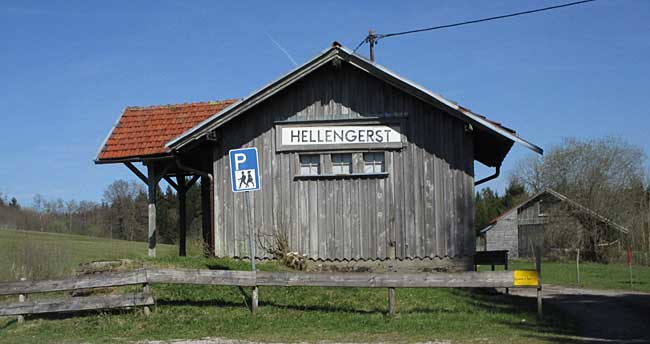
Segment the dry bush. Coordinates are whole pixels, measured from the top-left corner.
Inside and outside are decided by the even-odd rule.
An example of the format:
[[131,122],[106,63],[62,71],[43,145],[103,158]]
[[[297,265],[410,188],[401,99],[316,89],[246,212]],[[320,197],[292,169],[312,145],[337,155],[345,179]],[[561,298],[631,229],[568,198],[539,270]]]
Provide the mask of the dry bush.
[[307,255],[291,251],[289,245],[288,238],[285,232],[281,230],[276,230],[272,235],[261,235],[258,237],[258,241],[261,247],[284,265],[293,269],[302,270],[306,269],[306,261]]

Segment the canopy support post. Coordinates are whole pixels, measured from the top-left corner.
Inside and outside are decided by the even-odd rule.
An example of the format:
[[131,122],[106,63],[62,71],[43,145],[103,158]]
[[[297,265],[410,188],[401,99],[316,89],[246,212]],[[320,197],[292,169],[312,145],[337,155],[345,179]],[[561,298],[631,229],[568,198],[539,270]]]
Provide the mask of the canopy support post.
[[177,193],[178,199],[179,223],[179,256],[187,256],[186,247],[187,221],[186,216],[186,194],[187,190],[186,179],[185,175],[181,173],[176,175],[176,179],[178,187]]
[[147,180],[148,190],[148,257],[156,257],[156,190],[158,182],[158,179],[155,173],[155,169],[153,164],[148,164],[147,166],[148,176]]

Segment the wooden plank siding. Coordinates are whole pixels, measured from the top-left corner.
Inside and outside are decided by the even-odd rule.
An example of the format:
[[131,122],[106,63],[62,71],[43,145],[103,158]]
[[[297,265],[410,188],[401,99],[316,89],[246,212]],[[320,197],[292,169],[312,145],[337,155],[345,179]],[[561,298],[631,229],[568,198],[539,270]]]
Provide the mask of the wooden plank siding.
[[[271,235],[276,229],[286,231],[291,249],[320,260],[387,259],[391,251],[391,242],[395,242],[396,259],[472,256],[474,251],[473,218],[473,138],[462,121],[360,70],[343,63],[339,66],[327,64],[218,129],[219,142],[214,154],[216,242],[216,256],[248,257],[245,193],[231,193],[228,150],[243,147],[258,147],[262,189],[252,195],[252,222],[256,233]],[[407,142],[403,148],[386,150],[384,167],[389,176],[380,178],[352,177],[328,179],[293,179],[299,171],[298,152],[276,152],[276,122],[335,120],[361,120],[365,119],[403,120]],[[259,244],[257,250],[259,259],[266,256]]]

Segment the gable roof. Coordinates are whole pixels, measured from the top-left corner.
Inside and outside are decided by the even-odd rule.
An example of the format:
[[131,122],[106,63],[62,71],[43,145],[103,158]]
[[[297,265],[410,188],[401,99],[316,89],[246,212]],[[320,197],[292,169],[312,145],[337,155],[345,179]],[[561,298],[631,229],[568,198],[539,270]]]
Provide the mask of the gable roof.
[[475,159],[489,166],[499,166],[514,142],[521,144],[539,154],[543,154],[543,149],[518,136],[515,131],[459,105],[415,83],[396,74],[385,67],[369,61],[363,57],[334,42],[332,46],[307,62],[239,101],[221,110],[167,143],[166,147],[175,151],[180,150],[186,145],[202,137],[211,131],[219,127],[256,105],[296,82],[330,61],[337,59],[344,61],[428,103],[433,105],[449,114],[474,125],[478,139],[487,141],[476,145]]
[[144,107],[127,107],[121,115],[118,121],[109,134],[100,148],[95,160],[96,163],[109,163],[127,161],[136,161],[167,156],[168,152],[165,143],[230,105],[236,102],[236,98],[230,100]]
[[610,226],[624,233],[628,234],[629,229],[620,225],[605,217],[554,190],[550,189],[546,189],[537,193],[515,206],[507,210],[489,222],[491,223],[479,232],[483,233],[489,231],[498,221],[513,211],[516,211],[522,207],[532,203],[542,197],[549,196],[566,203],[584,213],[589,215]]

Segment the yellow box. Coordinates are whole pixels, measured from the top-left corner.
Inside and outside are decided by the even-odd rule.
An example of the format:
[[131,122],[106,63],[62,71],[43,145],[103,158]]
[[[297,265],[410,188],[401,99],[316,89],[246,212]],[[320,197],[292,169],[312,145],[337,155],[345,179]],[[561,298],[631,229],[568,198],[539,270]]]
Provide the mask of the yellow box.
[[514,286],[538,286],[539,282],[538,274],[536,270],[514,270]]

